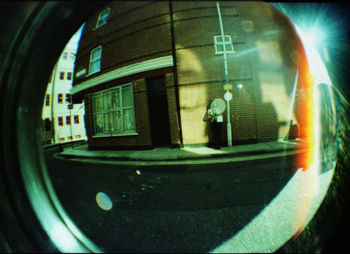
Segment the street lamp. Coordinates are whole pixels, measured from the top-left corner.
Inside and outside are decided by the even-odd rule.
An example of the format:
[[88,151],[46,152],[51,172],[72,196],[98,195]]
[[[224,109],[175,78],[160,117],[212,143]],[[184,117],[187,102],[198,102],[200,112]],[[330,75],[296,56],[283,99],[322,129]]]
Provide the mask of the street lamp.
[[[229,102],[232,98],[232,93],[230,100],[226,99],[226,97],[229,98],[230,96],[230,92],[228,91],[232,89],[232,84],[229,84],[228,68],[227,57],[226,47],[224,43],[223,47],[224,67],[225,77],[225,81],[224,90],[226,90],[225,98],[227,103],[227,136],[228,146],[231,147],[232,145],[232,141],[231,124]],[[217,9],[219,21],[221,37],[223,42],[225,41],[224,38],[224,32],[222,19],[219,2],[216,2]]]

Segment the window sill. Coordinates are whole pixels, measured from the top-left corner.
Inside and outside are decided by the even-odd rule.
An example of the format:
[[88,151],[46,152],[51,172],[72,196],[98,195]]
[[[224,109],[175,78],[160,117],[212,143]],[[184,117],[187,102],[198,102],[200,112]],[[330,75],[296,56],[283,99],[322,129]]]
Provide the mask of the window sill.
[[87,75],[84,76],[86,77],[90,77],[100,72],[101,71],[97,71],[97,72],[87,74]]
[[[236,51],[226,51],[226,54],[231,54],[236,53]],[[224,55],[224,52],[215,52],[215,55]]]
[[128,132],[120,133],[104,134],[98,134],[91,137],[93,138],[98,138],[113,137],[131,136],[135,136],[139,134],[138,133],[134,131],[135,132]]

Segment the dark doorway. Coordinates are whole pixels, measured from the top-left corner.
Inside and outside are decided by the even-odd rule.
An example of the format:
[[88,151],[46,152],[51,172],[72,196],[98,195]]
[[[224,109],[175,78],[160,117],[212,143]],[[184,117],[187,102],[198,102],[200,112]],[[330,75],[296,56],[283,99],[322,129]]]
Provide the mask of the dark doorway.
[[165,79],[165,75],[150,78],[146,78],[147,87],[148,93],[148,98],[149,110],[151,129],[152,140],[154,146],[165,146],[170,145],[170,133],[169,122],[168,107],[166,90]]

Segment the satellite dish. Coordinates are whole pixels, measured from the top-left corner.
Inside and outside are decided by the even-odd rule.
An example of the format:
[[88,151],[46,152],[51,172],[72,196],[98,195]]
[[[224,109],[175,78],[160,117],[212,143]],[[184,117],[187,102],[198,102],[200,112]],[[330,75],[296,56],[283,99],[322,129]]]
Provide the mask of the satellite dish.
[[217,98],[213,100],[211,104],[211,108],[214,113],[218,115],[220,115],[224,112],[226,107],[225,102],[225,101],[219,98]]

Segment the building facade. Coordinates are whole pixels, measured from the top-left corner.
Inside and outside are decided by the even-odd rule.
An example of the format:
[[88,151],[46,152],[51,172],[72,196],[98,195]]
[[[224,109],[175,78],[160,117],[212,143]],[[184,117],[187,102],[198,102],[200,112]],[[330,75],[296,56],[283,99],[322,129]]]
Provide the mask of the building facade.
[[50,78],[45,95],[42,113],[43,127],[43,144],[50,144],[61,143],[80,140],[86,140],[87,138],[84,123],[84,117],[85,111],[83,103],[73,105],[70,90],[72,88],[74,64],[76,58],[77,42],[75,37],[68,43],[55,66]]
[[304,53],[296,32],[289,20],[265,2],[222,2],[218,4],[212,1],[169,1],[149,2],[121,1],[108,4],[87,20],[78,48],[72,92],[74,102],[85,102],[85,123],[90,149],[167,146],[197,145],[210,144],[212,140],[212,132],[208,122],[202,121],[212,99],[223,98],[226,92],[233,94],[229,104],[229,112],[224,112],[221,140],[223,144],[228,144],[226,123],[230,120],[232,144],[280,139],[288,136],[290,119],[298,125],[302,136],[302,123],[296,109],[299,102],[299,79],[300,71],[298,67]]

